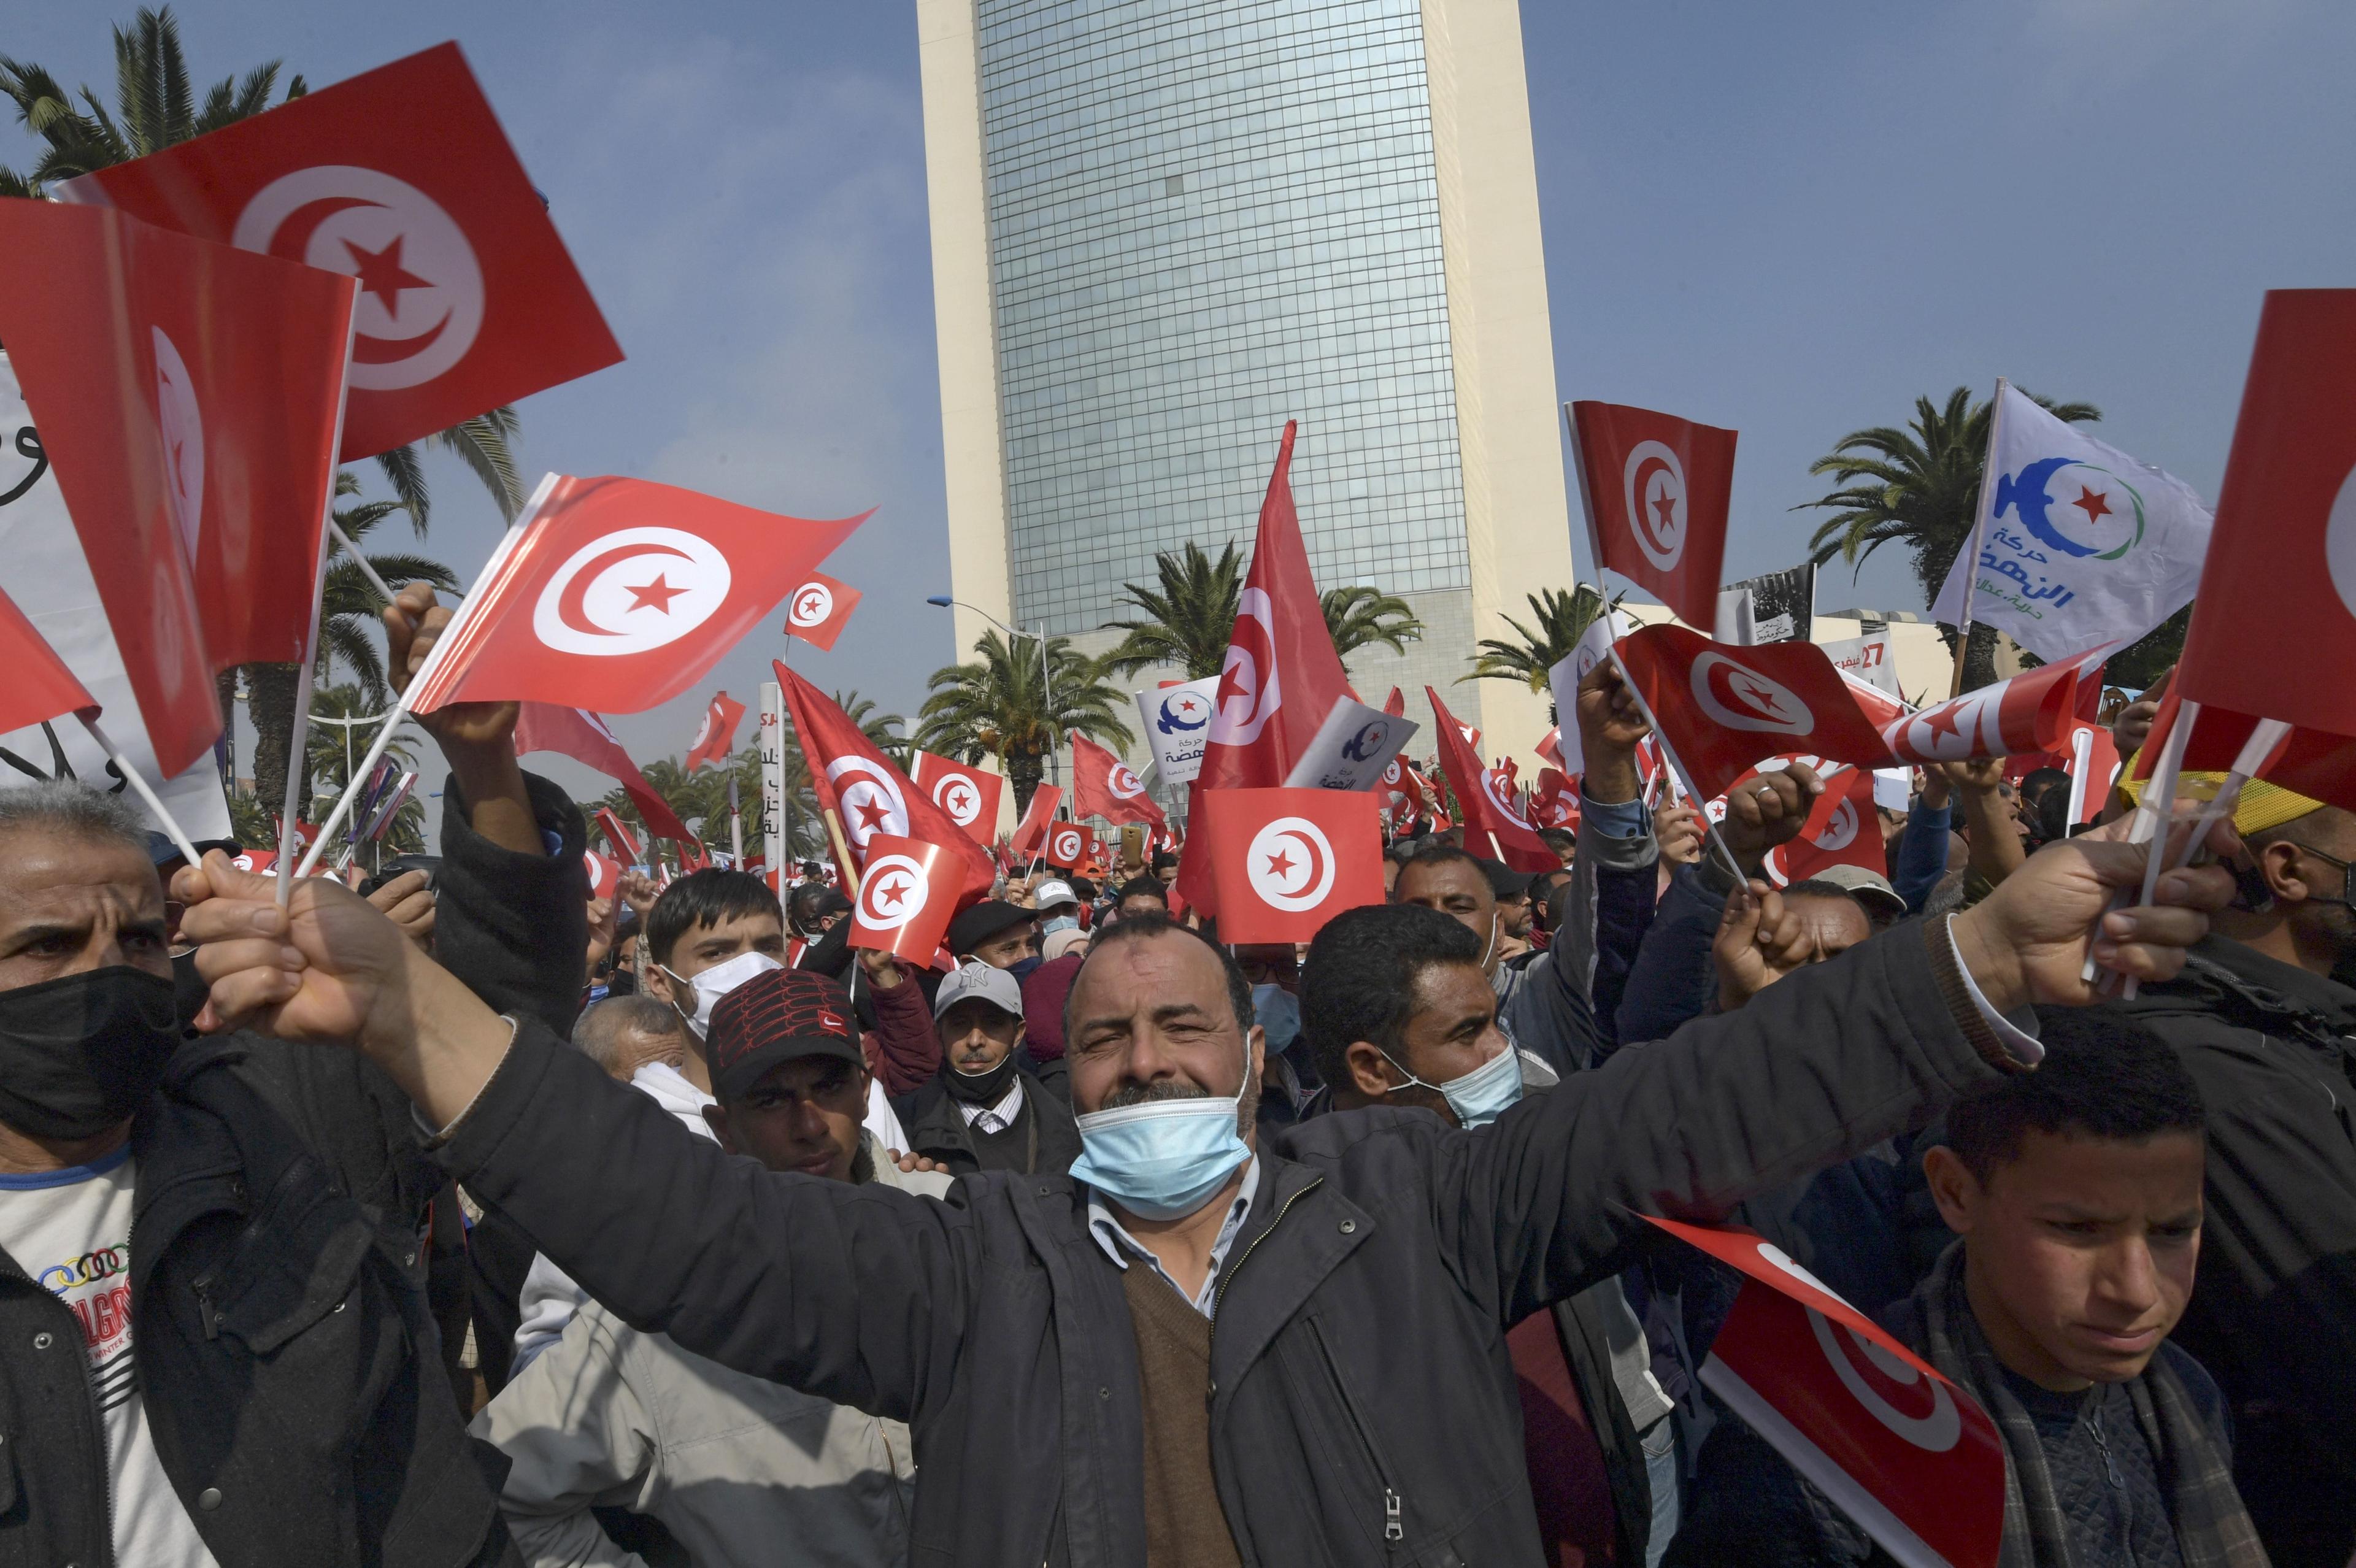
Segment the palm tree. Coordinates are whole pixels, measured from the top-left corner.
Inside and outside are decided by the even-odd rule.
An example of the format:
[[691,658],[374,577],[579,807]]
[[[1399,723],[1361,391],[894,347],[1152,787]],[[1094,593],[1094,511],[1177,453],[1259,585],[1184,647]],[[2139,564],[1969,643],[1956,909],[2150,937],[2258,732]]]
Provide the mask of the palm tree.
[[1123,584],[1123,594],[1146,618],[1107,622],[1104,627],[1127,634],[1101,661],[1104,673],[1121,679],[1155,666],[1178,666],[1191,680],[1219,674],[1230,643],[1243,574],[1236,546],[1230,541],[1215,561],[1199,545],[1189,541],[1181,552],[1156,555],[1158,590],[1133,583]]
[[1348,655],[1361,647],[1379,644],[1403,655],[1408,643],[1420,640],[1426,628],[1403,600],[1365,584],[1329,589],[1321,595],[1321,609],[1337,655],[1346,660]]
[[1016,813],[1025,812],[1043,774],[1045,757],[1067,731],[1115,748],[1128,747],[1134,736],[1119,716],[1129,699],[1108,677],[1107,665],[1075,650],[1066,637],[1046,639],[1044,671],[1036,640],[1018,639],[1012,646],[993,630],[974,645],[978,661],[942,667],[928,678],[929,694],[920,711],[916,745],[974,763],[993,755],[1014,785]]
[[[1973,401],[1970,388],[1957,387],[1939,408],[1926,396],[1916,399],[1916,417],[1907,428],[1876,427],[1852,432],[1809,468],[1812,475],[1830,475],[1842,487],[1804,507],[1832,510],[1836,514],[1817,528],[1810,541],[1813,560],[1821,566],[1837,555],[1856,566],[1885,543],[1899,542],[1913,551],[1912,568],[1928,606],[1934,601],[1957,556],[1968,543],[1976,517],[1993,404]],[[1976,625],[1965,672],[1967,689],[1993,679],[1993,629]],[[2047,411],[2068,422],[2098,421],[2101,411],[2089,402],[2060,403],[2033,397]]]
[[[0,56],[0,88],[44,150],[28,172],[0,166],[0,197],[41,197],[49,185],[127,162],[268,110],[284,62],[275,59],[214,84],[198,103],[184,55],[177,19],[168,5],[161,9],[140,8],[132,26],[112,28],[116,73],[114,113],[87,84],[70,95],[47,68]],[[513,410],[502,406],[430,436],[427,443],[453,453],[483,483],[506,518],[512,521],[526,497],[512,456],[518,421]],[[256,789],[272,805],[283,799],[284,772],[292,732],[294,667],[253,666],[245,674],[254,698]],[[418,448],[404,445],[373,459],[419,538],[427,532],[430,496]],[[303,95],[307,87],[299,73],[288,81],[280,103]],[[220,688],[227,712],[235,677],[225,671]],[[347,477],[338,474],[337,494],[349,495]]]
[[1573,651],[1592,623],[1609,608],[1597,588],[1578,583],[1569,594],[1550,588],[1525,597],[1536,621],[1534,629],[1509,616],[1501,616],[1519,639],[1481,638],[1472,672],[1458,681],[1485,678],[1515,681],[1540,694],[1547,690],[1547,672]]

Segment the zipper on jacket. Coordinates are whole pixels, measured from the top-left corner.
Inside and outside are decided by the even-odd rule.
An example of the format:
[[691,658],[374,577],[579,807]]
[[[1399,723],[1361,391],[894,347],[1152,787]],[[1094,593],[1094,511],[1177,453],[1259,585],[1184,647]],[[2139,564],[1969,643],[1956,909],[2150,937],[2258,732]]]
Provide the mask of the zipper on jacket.
[[1395,1542],[1404,1541],[1403,1505],[1391,1473],[1373,1436],[1373,1433],[1351,1392],[1317,1319],[1312,1317],[1306,1323],[1352,1424],[1383,1487],[1384,1518],[1383,1539]]
[[1249,1243],[1216,1286],[1214,1296],[1213,1336],[1215,1343],[1218,1310],[1223,1307],[1225,1296],[1236,1275],[1263,1240],[1274,1231],[1292,1206],[1310,1192],[1322,1186],[1323,1179],[1320,1175],[1285,1200],[1266,1228]]

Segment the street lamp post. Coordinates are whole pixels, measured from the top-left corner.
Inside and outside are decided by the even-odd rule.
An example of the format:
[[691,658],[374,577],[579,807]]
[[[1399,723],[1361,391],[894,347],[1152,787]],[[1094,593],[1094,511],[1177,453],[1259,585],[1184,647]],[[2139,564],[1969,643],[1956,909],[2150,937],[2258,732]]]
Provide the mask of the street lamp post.
[[[1043,685],[1050,718],[1054,715],[1055,706],[1046,636],[1044,631],[1017,630],[976,606],[945,594],[927,596],[926,603],[941,608],[963,607],[982,617],[1012,639],[1023,636],[1033,637],[1038,644],[1042,665]],[[1060,785],[1060,765],[1057,743],[1061,735],[1052,730],[1048,758],[1053,781]]]

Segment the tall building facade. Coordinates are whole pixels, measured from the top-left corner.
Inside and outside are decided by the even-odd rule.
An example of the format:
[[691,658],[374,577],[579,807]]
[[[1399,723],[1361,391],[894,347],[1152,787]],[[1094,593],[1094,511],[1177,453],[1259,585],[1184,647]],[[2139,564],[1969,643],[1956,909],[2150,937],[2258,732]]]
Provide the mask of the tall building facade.
[[[1408,599],[1429,630],[1405,656],[1364,649],[1347,661],[1363,695],[1403,685],[1420,720],[1427,681],[1495,752],[1530,754],[1546,726],[1546,698],[1504,682],[1459,684],[1476,637],[1509,635],[1500,612],[1527,619],[1524,594],[1570,584],[1572,566],[1516,0],[918,0],[954,595],[1001,621],[1107,646],[1124,582],[1152,582],[1157,552],[1248,543],[1284,421],[1300,421],[1292,484],[1319,587],[1366,583]],[[981,614],[958,610],[960,654],[988,627]]]

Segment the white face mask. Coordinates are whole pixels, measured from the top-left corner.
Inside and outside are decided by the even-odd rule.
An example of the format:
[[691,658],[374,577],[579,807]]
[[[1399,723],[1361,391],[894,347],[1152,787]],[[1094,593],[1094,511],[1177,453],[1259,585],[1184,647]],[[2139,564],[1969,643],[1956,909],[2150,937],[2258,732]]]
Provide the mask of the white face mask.
[[[758,952],[747,952],[699,973],[691,980],[662,965],[658,965],[676,985],[691,987],[696,1005],[691,1014],[680,1008],[697,1040],[704,1040],[712,1013],[720,999],[757,975],[784,967],[776,958]],[[674,997],[673,1007],[680,1008]]]

